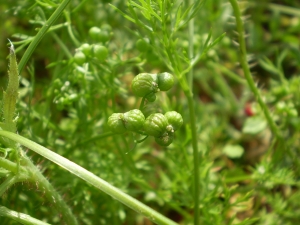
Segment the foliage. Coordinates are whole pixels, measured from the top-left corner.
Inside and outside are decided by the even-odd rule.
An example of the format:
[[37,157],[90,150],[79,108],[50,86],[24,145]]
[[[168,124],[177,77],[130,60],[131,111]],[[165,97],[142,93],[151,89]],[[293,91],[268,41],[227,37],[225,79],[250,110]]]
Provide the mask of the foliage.
[[[0,2],[0,20],[4,22],[0,29],[0,83],[3,91],[0,95],[1,102],[0,123],[0,210],[1,224],[17,224],[13,215],[17,212],[22,213],[24,220],[19,223],[38,224],[136,224],[153,223],[172,224],[167,218],[180,224],[299,224],[299,178],[300,88],[299,14],[299,2],[285,0],[275,4],[268,0],[263,2],[226,0],[206,1],[172,1],[116,0],[94,1],[21,0]],[[146,120],[150,114],[176,111],[182,115],[183,124],[171,137],[173,142],[167,147],[158,145],[154,138],[141,139],[141,133],[124,131],[120,134],[112,133],[108,123],[110,115],[118,113],[123,114],[139,107]],[[156,102],[151,102],[142,96],[135,96],[131,83],[138,74],[148,73],[152,76],[165,73],[174,75],[173,87],[164,92],[155,90]],[[132,211],[119,196],[110,197],[111,186],[104,192],[105,181],[127,194],[135,199],[128,202],[146,205],[158,212],[154,217],[144,217],[148,210]],[[90,182],[90,172],[98,177],[103,186]],[[51,158],[49,149],[61,156]],[[78,165],[69,167],[65,158]],[[16,53],[20,74],[14,59]],[[34,153],[31,149],[46,157],[46,159]],[[245,51],[242,43],[245,34]],[[7,39],[12,40],[15,50]],[[14,136],[6,131],[20,134]],[[60,6],[62,11],[54,13]],[[54,23],[47,27],[49,20]],[[11,74],[16,75],[13,82]],[[243,15],[237,15],[239,9]]]

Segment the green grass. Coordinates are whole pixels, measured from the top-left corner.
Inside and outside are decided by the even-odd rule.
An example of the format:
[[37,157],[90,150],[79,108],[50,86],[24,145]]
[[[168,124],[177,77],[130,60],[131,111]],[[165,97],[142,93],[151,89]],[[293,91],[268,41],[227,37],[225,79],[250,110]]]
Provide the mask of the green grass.
[[[7,94],[0,93],[1,105],[0,118],[0,210],[1,224],[147,224],[262,224],[296,224],[300,223],[299,200],[299,187],[300,165],[299,161],[300,99],[299,2],[285,0],[275,4],[269,0],[263,2],[230,0],[202,1],[139,1],[63,1],[51,0],[39,1],[25,0],[0,3],[0,20],[4,22],[0,29],[0,85]],[[112,113],[123,113],[140,107],[141,101],[151,113],[163,113],[175,110],[183,116],[184,124],[175,134],[174,142],[166,148],[159,146],[151,136],[137,144],[145,136],[131,132],[120,135],[112,133],[106,122]],[[154,73],[167,72],[175,75],[175,85],[168,92],[158,92],[155,103],[145,102],[131,92],[131,80],[140,73]],[[100,44],[108,50],[107,58],[102,52],[79,55],[85,43],[95,50]],[[17,71],[14,63],[13,52],[9,51],[10,44],[8,38],[14,45],[20,76],[18,92]],[[90,27],[97,27],[105,31],[100,38],[89,35]],[[141,39],[147,40],[142,49],[135,44]]]

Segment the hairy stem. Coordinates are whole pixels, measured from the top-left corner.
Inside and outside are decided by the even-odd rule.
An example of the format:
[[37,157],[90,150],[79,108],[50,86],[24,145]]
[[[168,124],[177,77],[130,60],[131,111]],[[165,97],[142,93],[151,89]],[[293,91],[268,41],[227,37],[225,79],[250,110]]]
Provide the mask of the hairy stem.
[[25,176],[24,176],[20,174],[18,175],[9,175],[3,183],[1,183],[0,188],[0,196],[2,196],[5,192],[7,190],[13,185],[16,183],[23,181],[24,181],[29,177]]
[[259,91],[255,85],[254,81],[251,75],[250,69],[247,60],[247,53],[245,39],[244,31],[244,27],[240,10],[238,4],[236,0],[229,0],[233,8],[235,17],[236,19],[236,23],[238,34],[240,53],[240,60],[243,70],[245,77],[250,88],[258,102],[263,111],[266,118],[271,129],[273,133],[276,137],[278,139],[282,139],[281,133],[271,116],[271,114],[268,108],[264,102],[261,96]]
[[[9,170],[15,173],[15,174],[7,178],[0,186],[0,196],[13,184],[22,180],[27,180],[32,181],[39,184],[44,191],[50,202],[53,202],[57,209],[62,215],[67,224],[77,224],[76,220],[70,209],[62,198],[48,181],[41,173],[38,169],[30,160],[22,150],[17,142],[7,139],[3,138],[5,145],[14,150],[14,153],[16,157],[17,164],[11,163],[4,159],[0,160],[0,165]],[[16,123],[14,117],[15,111],[15,107],[18,95],[19,79],[18,66],[16,61],[16,57],[13,45],[11,43],[10,52],[10,66],[8,87],[4,93],[3,102],[4,102],[3,107],[5,123],[1,123],[1,129],[15,133],[16,131]],[[26,167],[26,172],[22,166]]]
[[21,144],[53,162],[80,178],[84,180],[88,183],[99,189],[141,214],[148,218],[150,220],[157,224],[166,225],[174,225],[178,224],[159,213],[155,211],[146,205],[118,189],[102,179],[85,169],[54,152],[38,144],[19,135],[9,132],[0,130],[0,136],[8,138]]
[[69,207],[61,196],[54,188],[50,183],[42,174],[40,171],[25,154],[22,154],[22,164],[26,166],[27,167],[30,174],[30,180],[35,182],[38,186],[40,190],[44,191],[45,195],[50,202],[55,206],[57,212],[61,213],[63,219],[66,225],[67,224],[77,225],[78,223],[70,208]]

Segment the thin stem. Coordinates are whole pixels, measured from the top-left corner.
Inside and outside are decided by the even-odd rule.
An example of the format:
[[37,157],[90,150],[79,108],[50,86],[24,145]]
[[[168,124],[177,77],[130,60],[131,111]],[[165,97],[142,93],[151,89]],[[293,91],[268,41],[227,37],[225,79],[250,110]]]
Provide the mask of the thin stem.
[[7,190],[13,185],[16,183],[27,180],[28,178],[28,176],[19,174],[20,175],[11,175],[7,177],[5,181],[1,183],[0,188],[0,196],[2,196],[5,192]]
[[[181,88],[183,91],[188,100],[188,104],[190,117],[190,123],[192,134],[193,157],[194,163],[194,225],[198,225],[199,223],[199,213],[200,215],[199,206],[199,200],[200,196],[199,189],[199,157],[197,140],[196,119],[194,103],[192,90],[188,84],[186,76],[183,76],[183,73],[181,73],[182,69],[179,66],[181,65],[176,53],[173,53],[174,49],[176,49],[173,42],[170,41],[170,36],[168,39],[168,43],[170,43],[171,47],[166,49],[167,54],[173,68],[173,70],[177,78]],[[167,46],[167,43],[164,44]]]
[[143,108],[145,103],[145,99],[147,98],[143,97],[139,108],[141,111]]
[[224,182],[227,184],[232,183],[236,183],[249,180],[253,180],[253,179],[252,175],[240,175],[242,176],[238,176],[226,178],[225,177]]
[[278,139],[282,139],[282,137],[280,131],[272,118],[269,110],[263,100],[258,89],[256,87],[253,79],[251,75],[250,69],[247,60],[247,53],[245,40],[244,31],[244,27],[240,10],[238,4],[236,0],[229,0],[233,8],[236,20],[238,35],[239,39],[240,55],[240,60],[244,73],[245,77],[250,88],[257,100],[259,104],[262,109],[270,127],[273,133],[277,138]]
[[76,46],[77,47],[81,46],[80,45],[80,42],[78,41],[73,33],[71,26],[71,21],[70,14],[69,12],[65,12],[64,14],[67,21],[68,21],[68,25],[67,27],[69,35],[71,39]]
[[97,141],[101,139],[115,135],[117,134],[110,132],[105,132],[107,133],[103,133],[101,134],[90,138],[82,141],[78,143],[77,142],[77,146],[80,146],[90,142]]
[[71,0],[64,0],[60,5],[50,17],[39,31],[32,41],[29,46],[26,50],[23,56],[20,61],[19,66],[19,74],[21,74],[21,72],[25,66],[31,56],[33,52],[36,48],[39,43],[45,35],[50,27],[51,27],[62,13]]
[[[0,167],[5,169],[14,173],[17,173],[18,171],[18,165],[16,163],[12,162],[11,161],[6,159],[2,157],[0,157]],[[25,171],[25,170],[26,169],[22,170]]]
[[281,12],[282,13],[288,14],[289,15],[296,16],[300,17],[300,10],[298,8],[294,8],[289,6],[285,6],[280,4],[269,3],[267,6],[272,10]]
[[0,206],[0,216],[7,217],[16,221],[22,224],[29,225],[51,225],[47,223],[36,219],[26,214],[20,213],[9,209],[3,206]]
[[[197,139],[196,124],[196,120],[194,104],[193,97],[192,99],[193,93],[193,67],[191,67],[188,74],[188,80],[189,92],[185,92],[188,99],[188,103],[190,116],[190,121],[192,133],[193,158],[194,162],[194,225],[198,225],[200,217],[199,202],[200,195],[199,194],[199,157]],[[191,19],[188,24],[189,40],[189,58],[192,62],[192,60],[194,56],[194,40],[193,42],[194,36],[194,19]],[[191,6],[194,2],[194,0],[190,0],[189,3]]]
[[132,174],[134,176],[139,173],[139,172],[136,167],[131,155],[126,153],[129,151],[130,151],[128,144],[125,137],[122,135],[121,137],[120,134],[117,138],[120,140],[120,137],[123,143],[124,143],[126,152],[124,154],[124,147],[120,146],[120,141],[117,141],[116,140],[115,145],[118,151],[121,156],[124,163],[128,169]]
[[71,59],[73,56],[69,50],[68,49],[64,42],[59,38],[57,34],[53,33],[51,33],[52,36],[59,45],[60,46],[62,50],[69,59]]
[[53,162],[92,185],[99,189],[131,208],[137,212],[142,214],[150,220],[157,224],[168,225],[173,225],[178,224],[173,221],[167,218],[161,214],[155,211],[146,205],[140,202],[134,198],[123,192],[102,179],[98,177],[92,173],[69,160],[36,143],[21,136],[10,132],[4,131],[0,131],[0,136],[8,138],[21,144]]
[[197,139],[196,120],[195,109],[194,105],[194,101],[191,95],[188,95],[186,92],[186,96],[188,100],[188,104],[190,117],[190,122],[192,134],[193,157],[194,167],[194,225],[198,225],[199,223],[199,216],[200,214],[199,209],[200,195],[199,191],[200,187],[199,178],[199,159],[198,144]]
[[217,68],[227,76],[234,81],[238,83],[243,85],[247,84],[246,80],[245,79],[241,77],[237,74],[233,72],[232,71],[221,64],[213,62],[214,61],[209,61],[208,64],[212,68]]
[[[194,56],[194,38],[194,19],[191,19],[188,24],[189,40],[189,58],[192,62],[192,60]],[[188,84],[190,88],[191,92],[193,89],[193,69],[192,67],[189,71],[188,76]],[[190,0],[190,6],[194,1],[195,0]]]

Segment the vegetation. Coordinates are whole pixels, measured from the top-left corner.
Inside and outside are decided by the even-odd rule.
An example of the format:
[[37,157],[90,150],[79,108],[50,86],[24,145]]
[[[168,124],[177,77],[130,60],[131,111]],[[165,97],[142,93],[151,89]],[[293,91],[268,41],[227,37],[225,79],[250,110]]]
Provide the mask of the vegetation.
[[107,0],[99,1],[41,0],[17,0],[1,2],[0,51],[0,83],[3,91],[0,95],[0,210],[1,224],[85,224],[89,225],[102,224],[256,224],[298,224],[300,220],[299,190],[300,164],[299,160],[300,108],[300,38],[300,2],[285,0],[275,3],[271,1],[205,0],[183,1]]

